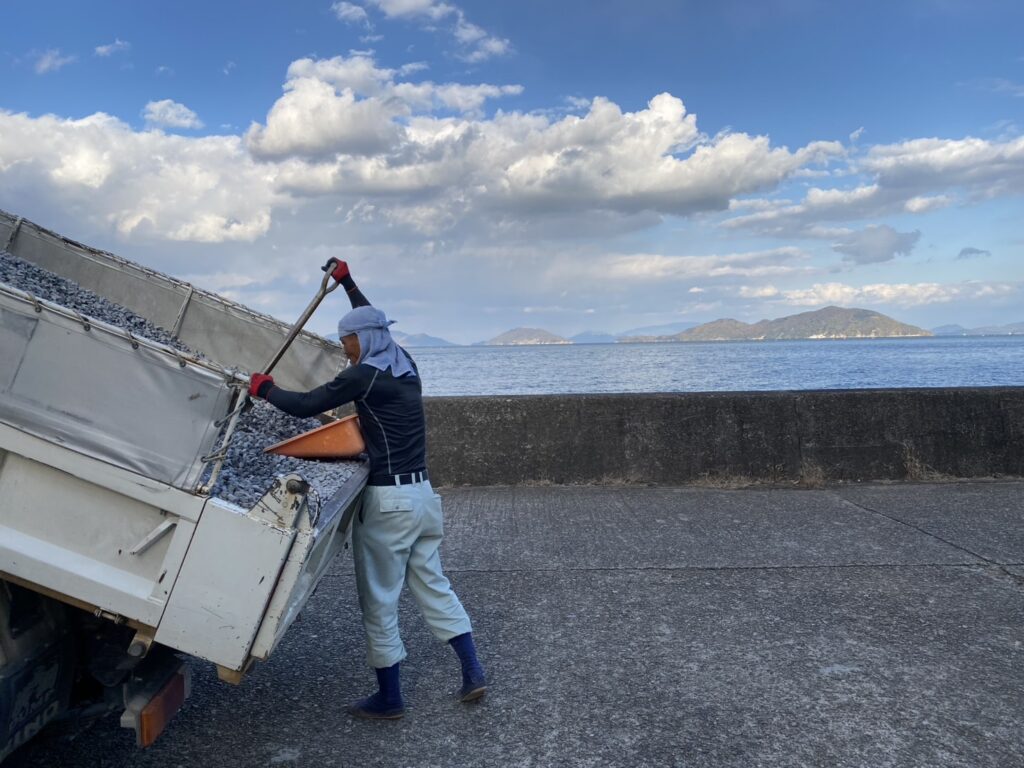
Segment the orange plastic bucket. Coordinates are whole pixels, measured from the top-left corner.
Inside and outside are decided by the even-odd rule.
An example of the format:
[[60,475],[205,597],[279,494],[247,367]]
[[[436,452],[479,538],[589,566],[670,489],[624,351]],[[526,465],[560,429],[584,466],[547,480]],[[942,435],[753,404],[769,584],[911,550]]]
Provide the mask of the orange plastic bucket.
[[365,451],[365,444],[356,415],[351,415],[299,435],[266,448],[264,452],[306,459],[331,459],[354,458]]

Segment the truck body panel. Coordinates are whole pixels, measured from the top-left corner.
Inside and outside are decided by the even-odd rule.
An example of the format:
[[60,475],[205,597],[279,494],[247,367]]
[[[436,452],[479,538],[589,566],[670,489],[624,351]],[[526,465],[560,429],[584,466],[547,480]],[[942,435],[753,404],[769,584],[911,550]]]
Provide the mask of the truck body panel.
[[[115,476],[123,485],[132,482],[127,471],[103,466],[103,462],[0,424],[0,447],[4,452],[0,466],[0,572],[100,609],[150,627],[157,627],[193,534],[204,500],[169,488],[163,494],[145,491],[129,496],[104,481]],[[169,522],[167,533],[144,548],[140,547],[154,530]],[[77,475],[54,466],[54,456],[62,454],[64,467],[75,468]],[[174,497],[179,514],[168,510],[162,502]],[[88,480],[90,466],[99,471]]]
[[211,499],[205,508],[183,572],[175,584],[172,599],[167,612],[156,633],[156,641],[233,670],[241,670],[248,658],[249,651],[296,535],[294,527],[270,524]]

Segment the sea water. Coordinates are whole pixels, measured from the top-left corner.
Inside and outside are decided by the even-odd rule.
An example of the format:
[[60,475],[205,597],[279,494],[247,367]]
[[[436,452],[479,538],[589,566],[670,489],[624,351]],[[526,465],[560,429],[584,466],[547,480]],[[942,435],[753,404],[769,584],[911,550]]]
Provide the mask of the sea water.
[[612,393],[830,389],[916,387],[1024,386],[1024,336],[994,337],[936,337],[885,339],[657,343],[486,347],[409,348],[421,371],[426,396],[580,393]]

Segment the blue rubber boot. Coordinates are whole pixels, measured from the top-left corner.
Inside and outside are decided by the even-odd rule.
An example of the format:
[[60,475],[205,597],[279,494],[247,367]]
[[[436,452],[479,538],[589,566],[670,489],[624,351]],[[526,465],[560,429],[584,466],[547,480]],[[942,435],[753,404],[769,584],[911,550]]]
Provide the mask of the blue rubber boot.
[[366,719],[385,719],[389,720],[398,719],[404,715],[405,709],[400,690],[400,683],[399,662],[389,667],[375,669],[379,688],[378,692],[351,705],[347,708],[347,712],[354,717]]
[[458,656],[462,667],[462,686],[457,697],[460,702],[469,702],[480,698],[486,691],[487,686],[485,674],[482,666],[478,661],[475,647],[471,633],[465,633],[450,639],[449,643],[453,648]]

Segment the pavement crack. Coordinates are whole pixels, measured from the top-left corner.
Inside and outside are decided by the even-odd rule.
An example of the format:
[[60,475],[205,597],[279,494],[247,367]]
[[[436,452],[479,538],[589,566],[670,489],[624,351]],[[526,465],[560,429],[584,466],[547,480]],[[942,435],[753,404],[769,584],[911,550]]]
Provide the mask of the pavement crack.
[[989,565],[999,566],[1000,564],[966,547],[951,541],[921,527],[881,511],[851,500],[837,493],[832,494],[845,503],[856,508],[882,517],[903,526],[910,528],[980,560]]
[[982,561],[986,572],[994,578],[1007,582],[1024,592],[1024,576],[1013,573],[1007,568],[1017,564],[1003,564],[961,545],[944,538],[922,527],[906,521],[894,516],[844,497],[840,494],[834,493],[841,501],[856,508],[882,517],[901,525],[908,527]]

